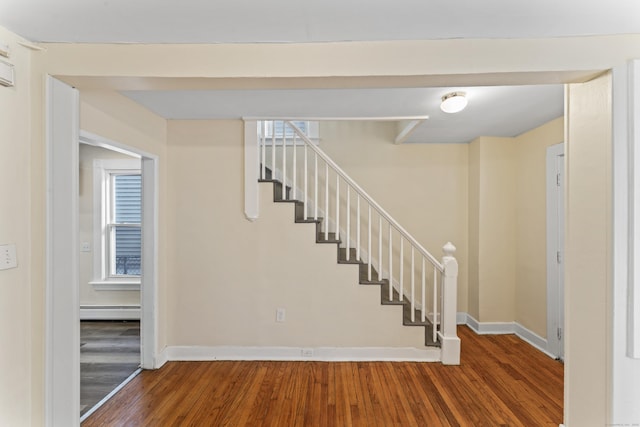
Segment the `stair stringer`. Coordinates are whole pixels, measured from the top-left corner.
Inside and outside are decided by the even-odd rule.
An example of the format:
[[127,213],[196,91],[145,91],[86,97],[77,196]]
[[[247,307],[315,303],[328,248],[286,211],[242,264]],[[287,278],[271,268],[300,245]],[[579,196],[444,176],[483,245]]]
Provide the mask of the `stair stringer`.
[[[378,280],[375,268],[371,268],[373,272],[371,281],[367,280],[367,265],[361,262],[355,261],[355,254],[350,257],[351,261],[346,261],[345,256],[345,249],[340,248],[340,241],[335,239],[335,233],[328,233],[328,240],[325,239],[325,234],[322,229],[322,217],[315,221],[311,218],[306,218],[303,210],[304,206],[299,200],[282,200],[282,184],[278,181],[265,180],[261,183],[273,182],[273,198],[276,204],[287,204],[295,206],[295,222],[299,224],[314,224],[316,228],[316,243],[320,243],[323,246],[331,246],[337,249],[337,260],[338,264],[351,264],[358,268],[358,278],[356,283],[359,283],[360,287],[376,288],[379,297],[378,302],[387,307],[391,307],[395,306],[399,308],[396,323],[399,318],[404,326],[421,326],[421,328],[411,328],[420,330],[422,335],[421,341],[425,343],[429,348],[433,348],[439,344],[432,341],[432,331],[431,321],[421,322],[419,312],[416,312],[416,320],[412,322],[410,318],[411,316],[411,309],[410,302],[406,299],[402,302],[398,301],[397,291],[394,290],[395,297],[395,301],[389,301],[388,296],[389,283],[387,279]],[[396,284],[392,283],[392,287],[396,288]]]
[[[265,331],[275,328],[279,339],[269,345],[305,347],[408,348],[420,350],[431,360],[440,360],[440,348],[424,348],[424,328],[402,327],[402,307],[380,304],[380,286],[359,286],[360,266],[347,266],[336,263],[336,245],[316,244],[314,237],[316,233],[316,222],[297,224],[291,220],[293,203],[273,203],[273,185],[269,183],[260,183],[260,219],[253,225],[280,233],[281,239],[270,251],[269,258],[283,261],[277,265],[265,265],[265,280],[274,291],[262,297],[263,306],[268,311],[261,310],[260,318],[266,317]],[[286,321],[282,323],[275,323],[275,310],[279,307],[287,308]]]
[[[274,182],[274,191],[273,195],[274,201],[292,203],[296,203],[297,200],[282,200],[282,192],[282,171],[276,168],[273,174],[270,168],[265,168],[266,178],[260,182]],[[336,226],[335,221],[330,214],[327,222],[323,206],[317,206],[317,216],[323,220],[318,227],[318,232],[326,227],[330,230],[335,230]],[[294,199],[293,184],[291,177],[287,177],[286,181],[287,197],[290,199]],[[316,208],[312,198],[306,197],[304,201],[308,213],[314,212]],[[365,247],[361,247],[360,251],[362,260],[368,260],[370,255]],[[393,289],[399,293],[400,291],[400,284],[396,278],[392,278],[392,283]],[[373,266],[379,265],[379,260],[375,254],[371,254],[371,261]],[[409,289],[405,287],[403,293],[405,301],[410,301]],[[415,310],[419,311],[423,308],[420,301],[414,301]],[[427,315],[429,323],[433,323],[433,311],[428,311]],[[346,235],[346,229],[341,225],[339,230],[341,236]],[[299,221],[298,217],[305,217],[296,209],[296,222],[305,222]],[[389,277],[389,273],[386,267],[382,272],[382,277]],[[429,337],[427,341],[433,341]],[[279,185],[279,190],[275,188]],[[343,241],[341,246],[345,246]],[[335,195],[331,194],[332,198]]]

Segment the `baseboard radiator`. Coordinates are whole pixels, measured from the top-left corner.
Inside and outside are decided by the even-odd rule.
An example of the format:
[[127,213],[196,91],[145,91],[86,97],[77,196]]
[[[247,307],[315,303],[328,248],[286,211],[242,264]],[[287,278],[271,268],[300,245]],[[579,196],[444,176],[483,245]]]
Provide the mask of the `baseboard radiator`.
[[140,320],[140,316],[141,312],[140,305],[80,305],[80,320]]

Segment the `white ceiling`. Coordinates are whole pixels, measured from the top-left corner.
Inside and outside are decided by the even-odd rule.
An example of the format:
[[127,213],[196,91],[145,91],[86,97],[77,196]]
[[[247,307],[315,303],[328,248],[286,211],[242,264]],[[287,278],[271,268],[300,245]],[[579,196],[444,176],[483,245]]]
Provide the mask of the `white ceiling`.
[[378,40],[414,40],[456,38],[529,38],[631,33],[640,33],[640,2],[636,0],[423,0],[277,0],[265,1],[243,0],[1,0],[0,5],[0,25],[34,41],[145,43],[231,43],[254,42],[304,42]]
[[[267,2],[249,0],[0,0],[0,25],[33,41],[39,42],[120,43],[190,43],[313,42],[443,39],[451,38],[528,38],[640,33],[640,0],[481,0],[274,0]],[[426,88],[289,90],[127,91],[125,95],[167,118],[226,118],[248,116],[348,116],[353,117],[430,115],[411,135],[408,142],[466,142],[480,135],[513,136],[563,114],[562,86],[511,87],[475,88]],[[458,115],[446,115],[438,109],[439,98],[450,89],[465,89],[469,95],[469,108]]]
[[[458,88],[418,88],[271,90],[147,91],[127,91],[122,93],[161,116],[170,119],[223,119],[249,117],[367,117],[374,118],[387,117],[430,116],[414,130],[405,142],[466,143],[478,136],[514,136],[562,115],[563,111],[563,87],[559,85],[540,85],[535,86],[515,86]],[[469,105],[463,112],[456,114],[446,114],[439,109],[441,96],[454,89],[466,91]]]

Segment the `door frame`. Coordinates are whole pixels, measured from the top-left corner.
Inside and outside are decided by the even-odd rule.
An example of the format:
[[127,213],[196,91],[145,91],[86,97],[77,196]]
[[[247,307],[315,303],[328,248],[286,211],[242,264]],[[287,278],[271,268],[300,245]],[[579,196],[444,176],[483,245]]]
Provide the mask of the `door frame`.
[[79,139],[82,143],[115,151],[140,159],[143,186],[142,197],[142,242],[143,248],[152,248],[151,252],[143,249],[141,263],[143,273],[141,277],[140,292],[141,318],[141,368],[146,369],[155,369],[155,343],[157,342],[155,316],[157,304],[156,288],[157,268],[157,247],[156,242],[158,218],[157,170],[156,163],[158,157],[138,149],[80,129]]
[[[547,273],[547,352],[559,358],[564,359],[564,348],[561,347],[564,342],[564,335],[561,340],[558,335],[559,327],[563,336],[565,331],[564,322],[564,310],[560,304],[564,302],[564,284],[558,280],[564,260],[564,248],[560,248],[559,233],[565,231],[560,229],[557,212],[561,208],[564,212],[564,206],[559,206],[557,197],[558,185],[556,167],[557,158],[564,155],[564,143],[560,143],[547,147],[546,160],[546,247]],[[560,263],[558,259],[558,250],[560,254]]]
[[[78,209],[80,122],[80,103],[78,90],[51,76],[47,76],[46,91],[46,275],[45,293],[45,426],[80,426],[80,332],[78,264],[79,254],[78,240],[79,230]],[[143,222],[142,226],[143,240],[141,291],[141,360],[143,369],[153,369],[157,367],[157,290],[158,252],[157,248],[158,222],[158,160],[157,156],[109,140],[109,145],[137,154],[142,158],[143,196]]]

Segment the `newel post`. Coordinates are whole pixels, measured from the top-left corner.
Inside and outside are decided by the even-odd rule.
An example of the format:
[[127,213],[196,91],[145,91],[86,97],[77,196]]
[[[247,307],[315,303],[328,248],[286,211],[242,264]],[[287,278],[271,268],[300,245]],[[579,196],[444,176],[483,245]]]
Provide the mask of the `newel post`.
[[442,359],[442,363],[446,365],[460,365],[460,340],[457,334],[457,289],[458,263],[456,259],[453,255],[456,250],[455,246],[449,241],[443,248],[444,255],[442,259],[442,264],[444,268],[443,277],[443,285],[442,289],[443,295],[442,320],[441,329],[438,333],[441,343]]
[[259,185],[258,181],[259,177],[259,148],[257,130],[257,120],[244,120],[244,188],[245,196],[244,209],[247,220],[254,221],[258,219],[259,213]]

